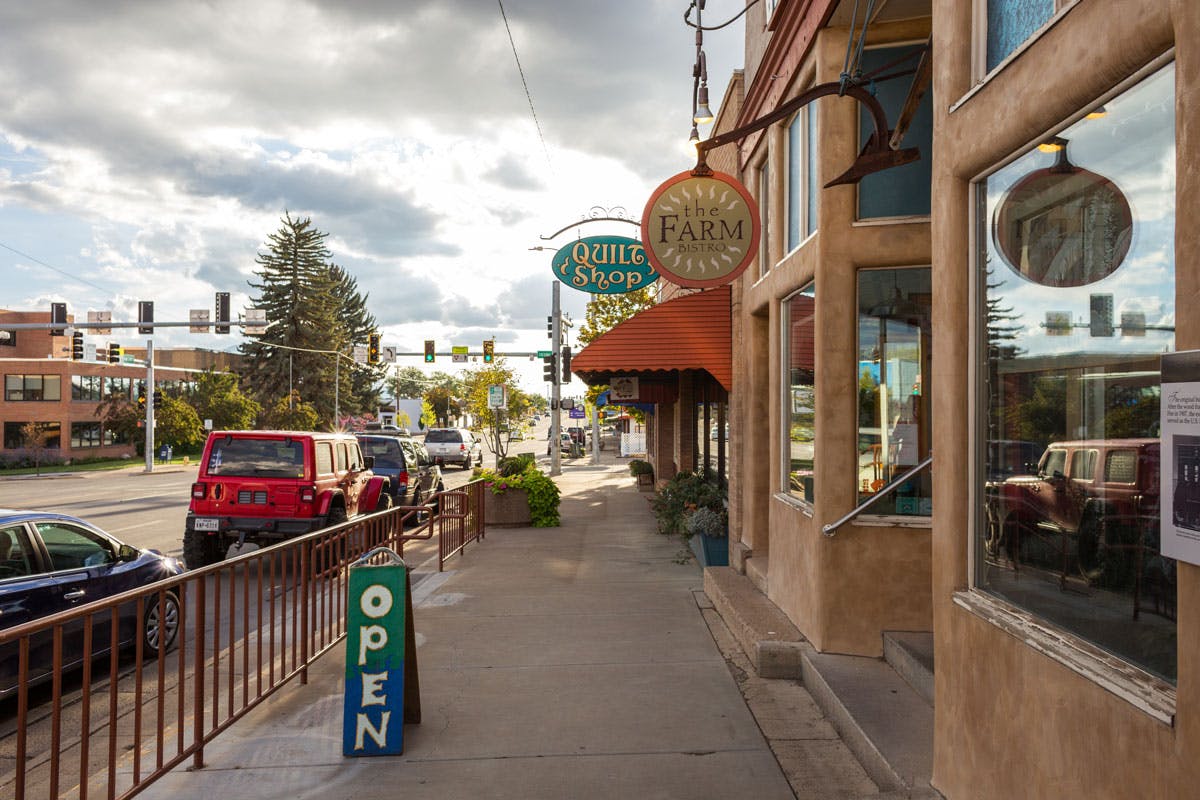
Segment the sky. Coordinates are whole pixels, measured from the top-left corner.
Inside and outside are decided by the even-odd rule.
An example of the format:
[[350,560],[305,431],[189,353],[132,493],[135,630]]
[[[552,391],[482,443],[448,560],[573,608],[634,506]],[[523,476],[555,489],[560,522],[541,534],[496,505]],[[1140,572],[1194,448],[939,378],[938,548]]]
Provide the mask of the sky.
[[[56,300],[83,321],[88,310],[111,310],[114,320],[136,321],[138,300],[152,300],[157,320],[186,320],[190,309],[212,309],[215,291],[230,291],[235,315],[252,304],[255,261],[286,212],[326,231],[333,261],[355,276],[387,346],[416,353],[432,338],[441,352],[494,337],[498,354],[549,349],[545,317],[550,313],[553,251],[581,235],[639,235],[633,225],[594,222],[542,240],[599,209],[637,219],[655,186],[695,163],[686,153],[696,33],[684,23],[685,0],[501,0],[460,0],[209,0],[43,0],[0,4],[0,309],[45,310]],[[716,110],[733,70],[742,66],[743,29],[741,21],[704,35],[712,107]],[[237,327],[228,337],[159,328],[155,347],[237,348]],[[510,358],[526,391],[546,393],[539,362]],[[715,26],[740,12],[742,0],[708,0],[703,22]],[[563,286],[562,308],[581,324],[588,295]],[[107,340],[141,346],[145,337],[115,332]],[[454,373],[464,366],[439,357],[433,368]],[[397,366],[423,366],[420,358],[405,358]]]

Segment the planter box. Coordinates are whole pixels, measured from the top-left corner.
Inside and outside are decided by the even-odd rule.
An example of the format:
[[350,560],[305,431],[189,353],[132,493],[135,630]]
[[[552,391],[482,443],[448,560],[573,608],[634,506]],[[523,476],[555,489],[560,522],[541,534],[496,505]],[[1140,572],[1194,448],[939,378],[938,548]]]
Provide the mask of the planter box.
[[532,524],[527,491],[523,489],[509,489],[501,494],[494,494],[489,490],[485,490],[486,495],[484,499],[485,510],[484,519],[486,526],[503,527],[526,527]]
[[635,476],[637,480],[637,485],[640,491],[654,491],[655,487],[654,477],[653,473],[640,473]]
[[689,545],[699,564],[703,567],[729,566],[728,551],[729,545],[727,537],[711,537],[700,534],[692,536],[688,541]]

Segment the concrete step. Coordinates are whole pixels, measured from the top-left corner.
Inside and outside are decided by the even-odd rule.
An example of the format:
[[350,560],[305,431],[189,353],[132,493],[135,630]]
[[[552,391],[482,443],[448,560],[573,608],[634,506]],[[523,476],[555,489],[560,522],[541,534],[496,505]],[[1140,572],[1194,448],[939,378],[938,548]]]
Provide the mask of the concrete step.
[[885,797],[939,798],[929,784],[932,770],[933,704],[908,682],[922,683],[926,669],[929,676],[928,697],[932,697],[932,638],[927,634],[893,634],[888,645],[897,661],[907,660],[908,680],[883,659],[818,653],[787,618],[747,577],[729,568],[709,568],[704,571],[704,590],[760,677],[801,679],[841,738]]
[[800,645],[805,639],[782,611],[776,606],[745,577],[729,567],[709,567],[704,570],[704,590],[760,677],[797,679],[801,678]]
[[934,653],[933,634],[929,632],[908,632],[893,631],[884,633],[883,640],[884,659],[928,704],[934,705]]

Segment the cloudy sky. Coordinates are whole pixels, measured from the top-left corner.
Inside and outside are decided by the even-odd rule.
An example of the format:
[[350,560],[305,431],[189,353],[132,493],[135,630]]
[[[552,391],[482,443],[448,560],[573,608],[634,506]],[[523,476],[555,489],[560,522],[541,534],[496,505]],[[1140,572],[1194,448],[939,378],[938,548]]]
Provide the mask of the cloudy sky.
[[[255,257],[286,211],[327,232],[333,260],[355,275],[388,345],[415,352],[431,337],[441,351],[495,337],[498,352],[546,349],[545,322],[551,295],[550,251],[581,234],[637,235],[633,225],[591,224],[544,243],[541,239],[599,207],[621,207],[635,219],[655,185],[692,165],[684,149],[690,114],[694,32],[684,24],[685,0],[502,0],[536,115],[535,123],[497,0],[209,0],[41,0],[0,5],[0,308],[41,310],[60,300],[83,320],[88,310],[110,309],[114,319],[134,320],[138,300],[154,300],[157,320],[185,320],[189,309],[212,308],[214,291],[231,291],[235,311],[251,304]],[[742,21],[704,36],[714,110],[734,69],[742,67]],[[239,337],[160,330],[155,346],[235,347]],[[742,0],[708,0],[704,23],[717,25],[742,10]],[[543,391],[540,362],[519,364],[526,390]],[[563,287],[563,307],[581,322],[587,296]]]

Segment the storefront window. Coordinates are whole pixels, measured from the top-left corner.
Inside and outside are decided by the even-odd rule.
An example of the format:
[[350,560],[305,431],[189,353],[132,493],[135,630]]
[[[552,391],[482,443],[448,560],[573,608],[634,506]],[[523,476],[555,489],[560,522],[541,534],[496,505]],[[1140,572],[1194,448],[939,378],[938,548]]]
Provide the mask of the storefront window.
[[988,176],[978,187],[980,288],[985,304],[979,314],[984,360],[980,419],[983,505],[976,541],[977,585],[1169,681],[1176,677],[1176,564],[1159,552],[1160,464],[1159,446],[1160,354],[1175,349],[1175,177],[1174,68],[1171,64],[1094,109],[1087,116]]
[[10,401],[59,401],[61,397],[61,378],[57,375],[5,375],[5,400]]
[[756,199],[761,222],[760,241],[758,253],[759,271],[760,277],[767,274],[772,267],[769,244],[770,238],[769,231],[771,222],[769,213],[770,203],[770,183],[769,166],[765,159],[757,170],[757,184],[758,194]]
[[815,284],[810,284],[784,301],[783,308],[785,362],[788,366],[787,391],[783,404],[786,435],[784,444],[787,461],[787,483],[784,490],[809,504],[813,502],[815,421]]
[[101,398],[101,386],[102,380],[100,376],[72,375],[71,379],[72,401],[88,401],[99,402]]
[[104,394],[107,397],[115,396],[130,400],[130,396],[131,379],[126,377],[105,377]]
[[[4,449],[17,450],[26,448],[26,442],[23,429],[30,423],[22,422],[5,422],[3,427]],[[47,449],[58,449],[61,445],[61,424],[57,422],[38,422],[39,429],[46,435],[44,446]]]
[[102,444],[101,437],[101,426],[99,422],[71,422],[71,448],[83,448],[98,447]]
[[930,268],[862,270],[858,277],[858,493],[859,503],[886,489],[889,494],[873,507],[870,513],[929,516],[932,512],[932,483],[928,469],[893,487],[897,479],[928,457],[931,437],[930,406],[924,388],[930,384],[931,340],[931,301]]

